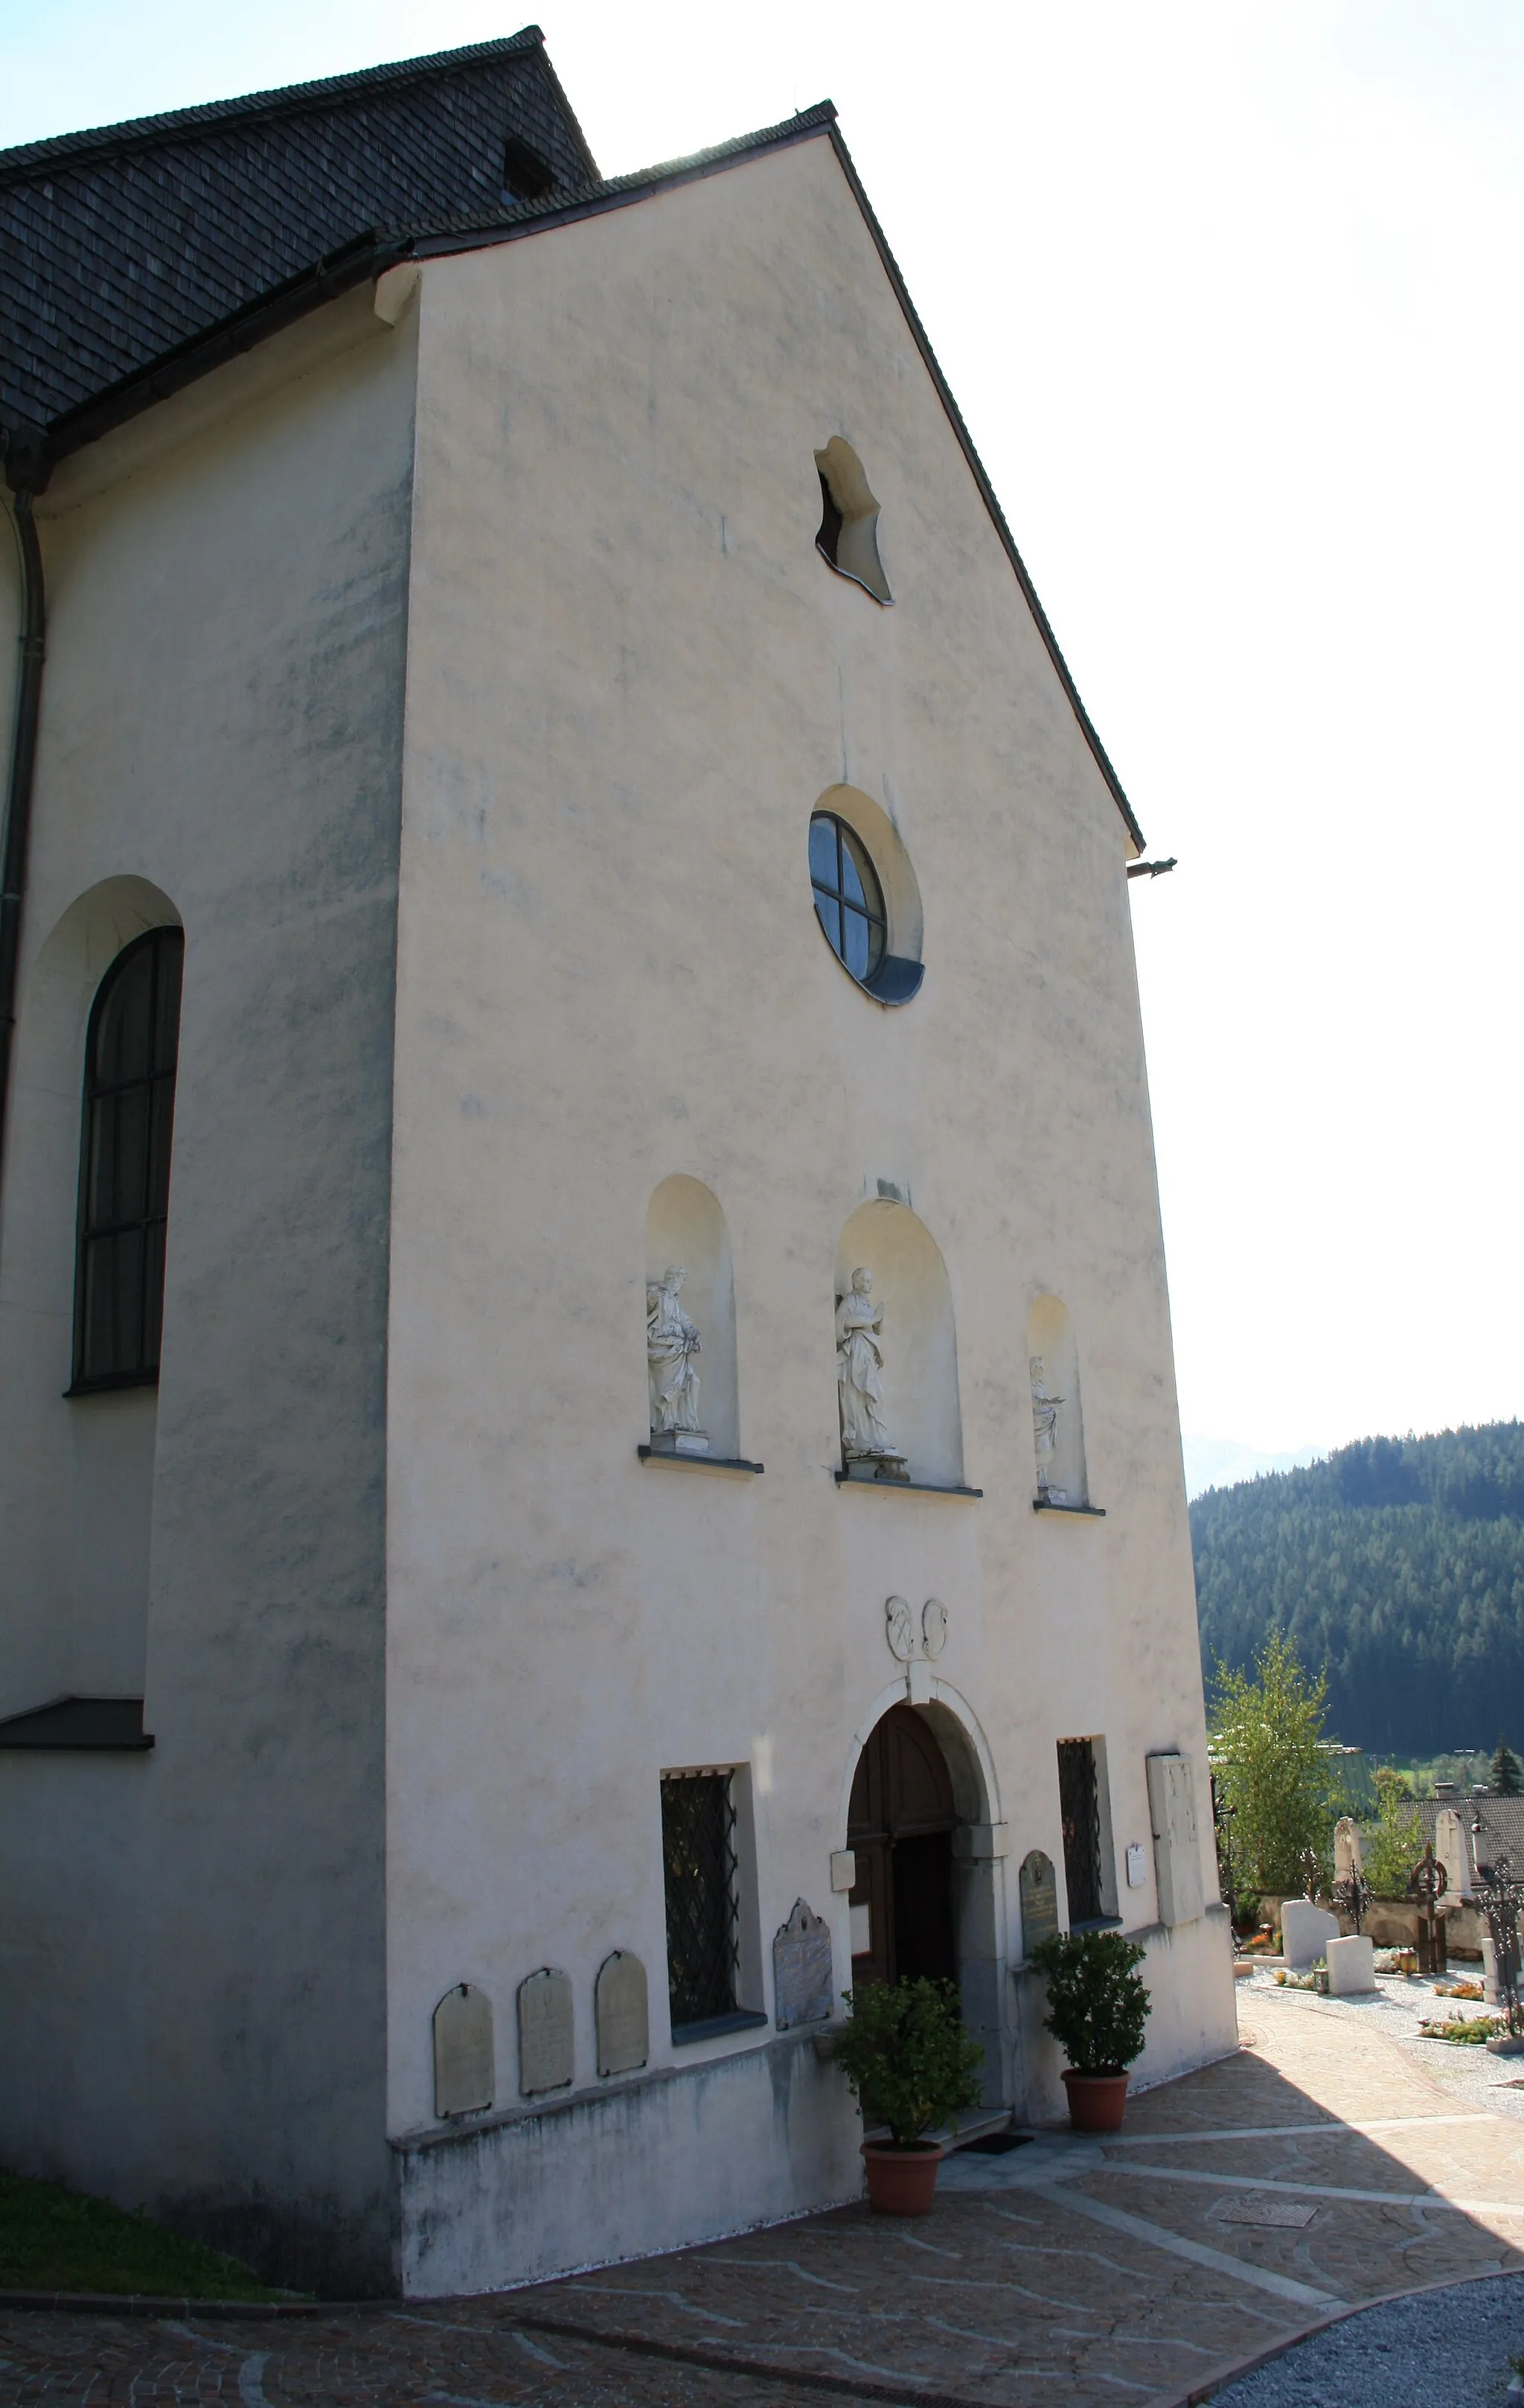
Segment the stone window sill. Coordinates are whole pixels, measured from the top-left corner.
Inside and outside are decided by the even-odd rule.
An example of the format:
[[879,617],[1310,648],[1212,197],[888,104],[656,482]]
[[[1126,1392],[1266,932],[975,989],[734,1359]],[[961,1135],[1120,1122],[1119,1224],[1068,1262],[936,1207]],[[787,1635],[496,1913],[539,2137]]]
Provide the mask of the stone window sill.
[[925,1482],[854,1478],[844,1470],[838,1469],[833,1474],[838,1487],[855,1492],[928,1494],[976,1498],[983,1498],[983,1489],[958,1484],[939,1484]]
[[762,1475],[765,1468],[762,1463],[741,1458],[726,1458],[710,1455],[680,1455],[642,1444],[637,1447],[637,1455],[643,1462],[699,1471],[719,1471],[750,1475]]
[[154,1736],[143,1730],[143,1699],[67,1697],[0,1720],[0,1750],[18,1751],[145,1753],[155,1747]]
[[1096,1508],[1089,1504],[1060,1503],[1039,1496],[1033,1500],[1033,1512],[1046,1512],[1090,1518],[1106,1518],[1106,1509]]

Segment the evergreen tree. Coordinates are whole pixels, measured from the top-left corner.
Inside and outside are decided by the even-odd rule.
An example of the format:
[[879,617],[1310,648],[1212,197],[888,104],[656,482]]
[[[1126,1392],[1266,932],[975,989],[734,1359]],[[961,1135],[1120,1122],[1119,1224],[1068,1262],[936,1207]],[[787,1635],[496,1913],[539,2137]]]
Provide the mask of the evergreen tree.
[[1524,1790],[1524,1775],[1517,1757],[1508,1749],[1501,1733],[1490,1765],[1490,1786],[1494,1794],[1504,1796],[1517,1796]]
[[1427,1436],[1361,1440],[1308,1468],[1207,1492],[1190,1506],[1204,1671],[1220,1660],[1246,1672],[1271,1630],[1278,1630],[1305,1662],[1327,1670],[1329,1717],[1346,1738],[1373,1752],[1429,1757],[1467,1755],[1490,1726],[1524,1730],[1524,1423],[1517,1421]]

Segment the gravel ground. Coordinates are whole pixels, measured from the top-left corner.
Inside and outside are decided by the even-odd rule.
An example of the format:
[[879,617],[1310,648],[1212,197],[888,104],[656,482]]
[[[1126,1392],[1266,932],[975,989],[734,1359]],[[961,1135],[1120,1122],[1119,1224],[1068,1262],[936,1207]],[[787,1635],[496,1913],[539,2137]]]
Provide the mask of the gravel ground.
[[1215,2408],[1498,2408],[1507,2399],[1511,2381],[1510,2354],[1524,2354],[1524,2275],[1513,2274],[1460,2284],[1356,2314],[1214,2395]]
[[[1273,1971],[1259,1971],[1237,1985],[1240,1997],[1267,1989],[1303,2000],[1321,2016],[1360,2022],[1403,2046],[1421,2071],[1467,2105],[1524,2119],[1524,2057],[1498,2057],[1480,2045],[1464,2046],[1420,2037],[1419,2020],[1477,2015],[1489,2011],[1480,2004],[1437,1997],[1433,1981],[1426,1977],[1377,1976],[1377,1990],[1371,1998],[1347,2000],[1318,1999],[1313,1993],[1278,1990]],[[1480,1968],[1464,1962],[1454,1967],[1446,1980],[1479,1979]]]

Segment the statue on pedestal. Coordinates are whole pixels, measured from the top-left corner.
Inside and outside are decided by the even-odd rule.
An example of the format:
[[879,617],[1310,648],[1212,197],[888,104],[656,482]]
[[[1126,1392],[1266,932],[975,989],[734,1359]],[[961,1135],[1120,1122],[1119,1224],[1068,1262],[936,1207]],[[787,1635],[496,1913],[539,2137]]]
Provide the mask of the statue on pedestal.
[[1065,1398],[1049,1393],[1046,1385],[1046,1369],[1043,1356],[1032,1356],[1029,1361],[1036,1459],[1036,1479],[1039,1498],[1057,1503],[1066,1502],[1066,1492],[1051,1485],[1052,1464],[1057,1443],[1057,1414]]
[[673,1267],[647,1288],[648,1380],[652,1440],[662,1451],[701,1455],[708,1451],[708,1440],[698,1423],[699,1376],[693,1363],[702,1347],[698,1330],[678,1301],[687,1273],[681,1267]]
[[844,1461],[848,1476],[907,1480],[905,1458],[893,1445],[881,1412],[884,1305],[872,1297],[872,1274],[862,1267],[852,1272],[848,1292],[839,1300],[835,1319],[839,1398]]

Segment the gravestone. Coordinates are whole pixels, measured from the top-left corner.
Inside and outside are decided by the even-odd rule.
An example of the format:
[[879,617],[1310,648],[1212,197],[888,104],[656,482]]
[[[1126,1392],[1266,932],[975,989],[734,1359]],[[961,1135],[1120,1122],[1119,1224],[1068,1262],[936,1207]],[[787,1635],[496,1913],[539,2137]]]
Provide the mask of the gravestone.
[[1286,1965],[1292,1970],[1308,1970],[1318,1958],[1326,1958],[1329,1944],[1340,1936],[1337,1917],[1305,1899],[1287,1898],[1281,1909],[1281,1925]]
[[531,1974],[519,1985],[518,1998],[520,2094],[532,2098],[570,2085],[574,2079],[573,1996],[571,1981],[563,1972],[547,1968]]
[[1362,1848],[1360,1831],[1353,1818],[1342,1815],[1334,1827],[1334,1876],[1336,1884],[1346,1884],[1357,1874],[1362,1874]]
[[829,1926],[800,1898],[786,1923],[776,1932],[773,1947],[776,2028],[784,2030],[830,2018],[833,2002],[832,1944]]
[[1194,1768],[1190,1756],[1174,1752],[1147,1756],[1146,1768],[1154,1850],[1159,1919],[1168,1928],[1199,1919],[1204,1909],[1204,1889],[1197,1816]]
[[641,1961],[630,1952],[616,1950],[604,1962],[596,1978],[595,1991],[598,2073],[603,2077],[641,2069],[648,2058],[648,2016],[647,1977]]
[[1033,1850],[1023,1858],[1018,1877],[1023,1955],[1029,1958],[1040,1943],[1059,1931],[1059,1915],[1055,1870],[1052,1860],[1041,1850]]
[[491,2107],[494,2090],[492,2015],[490,1999],[483,1990],[462,1983],[445,1995],[436,2007],[433,2017],[435,2114],[441,2117],[458,2115]]
[[1441,1809],[1436,1819],[1434,1847],[1437,1859],[1444,1867],[1446,1878],[1446,1895],[1452,1899],[1472,1899],[1474,1892],[1466,1837],[1460,1815],[1454,1808]]
[[1330,1995],[1337,1997],[1367,1994],[1374,1990],[1374,1944],[1368,1936],[1352,1935],[1329,1941],[1326,1952]]

